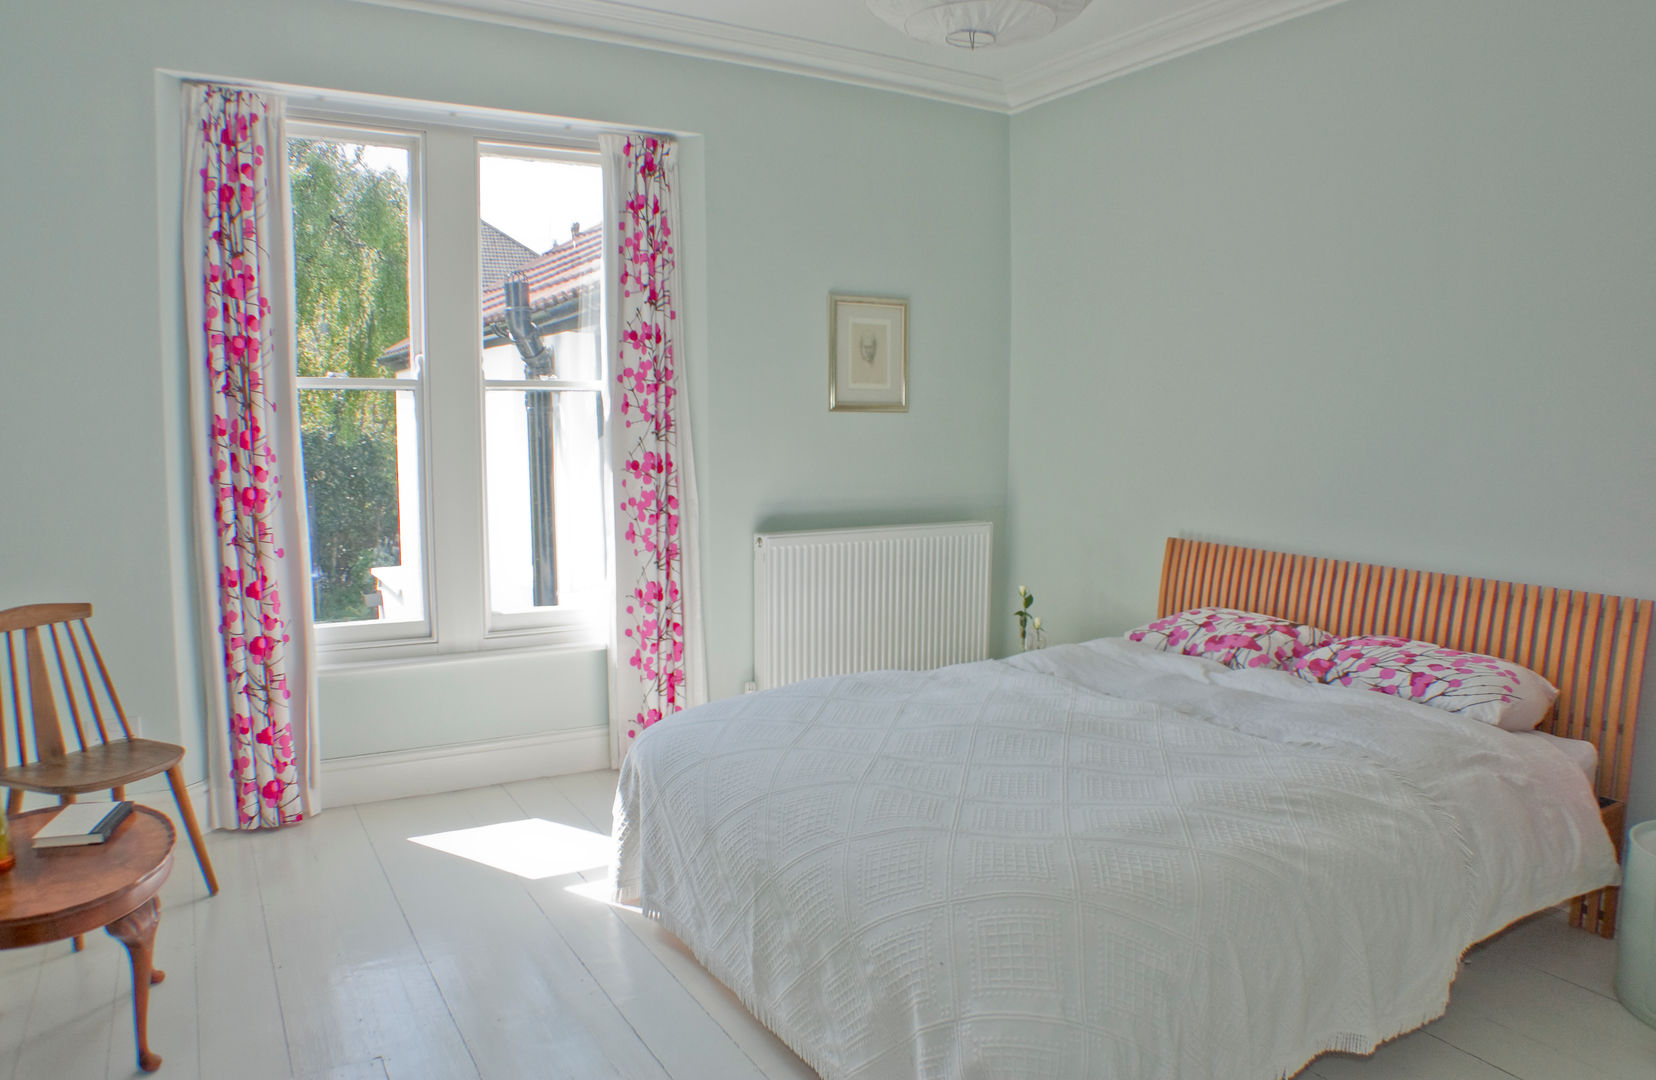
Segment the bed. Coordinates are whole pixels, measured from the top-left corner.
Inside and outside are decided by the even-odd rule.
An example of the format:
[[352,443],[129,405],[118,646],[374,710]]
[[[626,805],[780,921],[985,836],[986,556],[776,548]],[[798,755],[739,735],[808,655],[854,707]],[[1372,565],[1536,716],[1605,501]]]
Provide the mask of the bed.
[[[1311,685],[1279,670],[1238,670],[1112,638],[930,672],[879,672],[810,681],[692,709],[648,730],[623,763],[615,824],[617,896],[663,922],[762,1021],[825,1077],[1282,1077],[1327,1049],[1361,1053],[1442,1013],[1461,952],[1522,916],[1576,897],[1577,918],[1595,928],[1612,917],[1616,859],[1584,768],[1546,741],[1360,690]],[[1170,539],[1164,564],[1159,613],[1216,604],[1317,623],[1330,631],[1400,634],[1522,662],[1561,690],[1545,732],[1596,746],[1599,793],[1625,796],[1650,603]]]

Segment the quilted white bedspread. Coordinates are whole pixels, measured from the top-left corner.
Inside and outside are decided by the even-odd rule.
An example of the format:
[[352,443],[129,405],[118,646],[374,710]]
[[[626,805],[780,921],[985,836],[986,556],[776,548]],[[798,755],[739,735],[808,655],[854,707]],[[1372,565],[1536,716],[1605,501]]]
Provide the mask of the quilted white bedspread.
[[1462,950],[1519,917],[1616,879],[1613,855],[1582,772],[1545,743],[1369,692],[1312,686],[1276,671],[1240,672],[1112,639],[927,673],[886,672],[818,680],[712,703],[649,728],[622,767],[615,822],[617,894],[661,920],[778,1035],[826,1078],[1062,1078],[1266,1080],[1292,1074],[1323,1049],[1363,1052],[1442,1013]]

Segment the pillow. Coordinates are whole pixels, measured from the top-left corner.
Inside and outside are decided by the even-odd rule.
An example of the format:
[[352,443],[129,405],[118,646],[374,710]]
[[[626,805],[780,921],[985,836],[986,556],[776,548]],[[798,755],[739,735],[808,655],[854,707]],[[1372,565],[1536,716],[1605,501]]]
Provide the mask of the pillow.
[[1236,669],[1267,667],[1288,669],[1297,656],[1307,654],[1330,639],[1330,634],[1315,628],[1271,616],[1229,609],[1208,607],[1187,610],[1155,621],[1127,633],[1127,639],[1164,651],[1173,651],[1214,660]]
[[1306,682],[1370,689],[1459,714],[1512,731],[1528,731],[1541,723],[1559,692],[1542,676],[1518,664],[1487,655],[1459,651],[1420,641],[1388,636],[1337,638],[1298,658],[1291,669]]

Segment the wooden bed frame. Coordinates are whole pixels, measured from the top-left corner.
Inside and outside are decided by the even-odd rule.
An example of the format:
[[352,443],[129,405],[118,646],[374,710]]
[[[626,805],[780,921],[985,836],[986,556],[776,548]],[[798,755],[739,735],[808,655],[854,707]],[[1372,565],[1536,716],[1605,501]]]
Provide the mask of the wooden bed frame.
[[[1540,730],[1593,743],[1600,753],[1597,793],[1619,857],[1624,806],[1630,784],[1635,723],[1652,622],[1652,601],[1305,556],[1187,539],[1168,538],[1157,605],[1160,616],[1204,605],[1234,608],[1305,622],[1338,635],[1376,634],[1406,637],[1510,660],[1535,670],[1559,688],[1558,700]],[[1617,889],[1609,888],[1571,902],[1571,922],[1610,937],[1614,934]]]

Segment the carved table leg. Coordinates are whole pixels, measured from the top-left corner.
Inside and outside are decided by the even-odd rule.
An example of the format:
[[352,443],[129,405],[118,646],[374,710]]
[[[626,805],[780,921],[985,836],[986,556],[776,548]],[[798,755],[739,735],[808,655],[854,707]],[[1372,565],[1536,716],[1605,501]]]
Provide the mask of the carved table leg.
[[145,1072],[154,1072],[161,1064],[163,1059],[149,1049],[147,1039],[147,1010],[150,985],[164,980],[164,972],[152,968],[154,938],[159,920],[159,898],[152,899],[107,927],[107,932],[125,945],[131,959],[133,983],[133,1004],[138,1067]]

